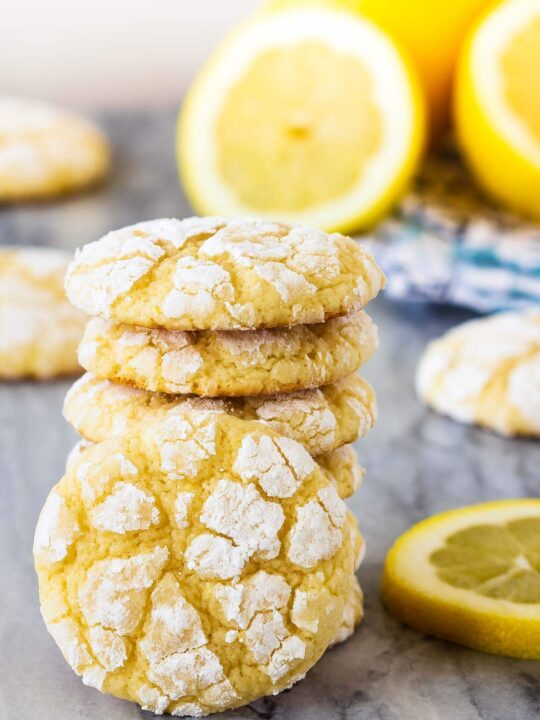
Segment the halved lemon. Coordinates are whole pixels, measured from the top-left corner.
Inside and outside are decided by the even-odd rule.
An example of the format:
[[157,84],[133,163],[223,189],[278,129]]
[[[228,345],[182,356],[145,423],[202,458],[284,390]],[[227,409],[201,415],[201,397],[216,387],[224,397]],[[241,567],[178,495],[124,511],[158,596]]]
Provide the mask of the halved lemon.
[[459,140],[471,168],[484,189],[496,199],[514,209],[536,218],[540,218],[540,96],[539,88],[540,68],[540,0],[506,0],[495,7],[477,26],[465,46],[459,64],[456,87],[456,121]]
[[489,502],[439,514],[417,524],[398,539],[386,557],[382,586],[383,603],[398,620],[420,632],[433,635],[486,652],[525,658],[540,658],[540,498]]
[[214,53],[191,88],[179,119],[177,142],[178,159],[184,186],[195,209],[202,214],[247,215],[314,224],[329,230],[349,231],[373,222],[397,199],[414,170],[424,141],[424,110],[415,76],[392,40],[372,23],[342,11],[320,8],[299,8],[257,17],[235,31]]
[[300,5],[320,5],[347,10],[370,19],[391,35],[407,53],[416,69],[426,96],[429,110],[429,129],[433,140],[440,140],[449,126],[451,91],[459,49],[468,30],[480,13],[493,0],[386,0],[266,0],[262,7],[263,11],[274,11]]

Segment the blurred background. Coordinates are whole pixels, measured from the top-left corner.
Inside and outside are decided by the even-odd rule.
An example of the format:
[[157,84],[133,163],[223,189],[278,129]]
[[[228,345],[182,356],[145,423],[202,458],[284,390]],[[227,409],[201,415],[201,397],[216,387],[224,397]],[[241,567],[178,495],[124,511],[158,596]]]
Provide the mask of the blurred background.
[[[78,207],[96,212],[94,220],[76,242],[90,241],[111,222],[121,224],[144,218],[149,185],[161,187],[156,211],[171,214],[263,215],[361,235],[370,243],[389,278],[390,297],[456,304],[482,312],[520,308],[540,301],[540,117],[538,83],[540,72],[539,0],[457,0],[451,3],[407,0],[232,0],[201,3],[195,0],[70,3],[63,0],[25,0],[0,5],[2,93],[46,102],[98,118],[112,142],[111,177],[91,199],[78,195],[59,212],[40,208],[28,215],[24,205],[14,205],[1,221],[26,233],[36,217],[62,224]],[[11,198],[1,187],[13,169],[0,163],[0,202]],[[183,107],[176,131],[170,114]],[[325,11],[322,21],[308,14],[314,10]],[[56,153],[65,157],[74,151],[66,147]],[[129,199],[140,213],[126,209]],[[146,136],[143,122],[154,123]],[[173,179],[177,163],[181,183]]]
[[0,3],[2,93],[30,96],[86,110],[116,107],[144,107],[177,105],[191,78],[211,50],[229,29],[257,8],[258,0],[180,0],[118,0],[114,2],[103,0],[87,3],[54,0],[44,3],[37,0]]

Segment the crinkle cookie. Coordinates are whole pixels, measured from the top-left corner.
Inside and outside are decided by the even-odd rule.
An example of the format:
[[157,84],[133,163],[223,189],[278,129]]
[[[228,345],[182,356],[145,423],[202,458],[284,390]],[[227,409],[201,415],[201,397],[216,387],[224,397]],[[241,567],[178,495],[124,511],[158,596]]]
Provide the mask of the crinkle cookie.
[[331,482],[301,445],[257,423],[214,412],[195,419],[187,413],[145,425],[72,456],[67,474],[52,490],[41,513],[35,533],[34,550],[43,619],[67,661],[88,685],[140,704],[144,709],[181,715],[200,715],[235,707],[291,686],[305,675],[341,630],[359,547],[357,529]]
[[78,190],[91,185],[102,179],[109,169],[110,161],[110,149],[102,133],[94,126],[78,117],[40,102],[13,97],[1,97],[0,102],[0,202],[42,199]]
[[316,459],[318,463],[334,482],[337,492],[342,499],[346,499],[352,496],[359,488],[364,480],[365,470],[358,462],[356,454],[352,445],[345,445],[332,451],[318,455]]
[[97,442],[125,432],[128,428],[146,421],[155,415],[164,415],[180,406],[194,413],[211,410],[228,412],[244,419],[260,421],[282,434],[297,440],[313,455],[329,452],[366,434],[376,419],[376,402],[373,390],[367,381],[353,374],[333,384],[316,389],[278,395],[253,398],[226,399],[187,397],[153,393],[115,382],[98,378],[87,372],[68,391],[64,404],[64,417],[86,439]]
[[428,345],[418,367],[416,382],[418,394],[431,407],[462,422],[475,423],[505,435],[540,435],[540,311],[533,310],[500,314],[462,324]]
[[5,247],[0,247],[0,378],[13,379],[28,377],[43,379],[80,372],[76,350],[83,333],[85,317],[68,303],[63,290],[63,278],[70,259],[70,254],[48,248]]
[[385,278],[370,253],[350,238],[334,233],[330,235],[318,229],[250,219],[227,220],[210,217],[185,219],[157,219],[116,230],[82,248],[71,265],[66,281],[67,294],[73,304],[89,314],[125,324],[172,330],[214,330],[253,329],[322,322],[327,319],[357,311],[374,298],[385,283]]
[[97,318],[89,320],[79,350],[79,360],[83,367],[97,376],[156,392],[194,394],[201,396],[252,396],[288,392],[322,386],[343,378],[354,372],[374,354],[378,343],[376,327],[366,313],[362,311],[356,314],[315,325],[257,331],[191,332],[156,330],[117,324]]

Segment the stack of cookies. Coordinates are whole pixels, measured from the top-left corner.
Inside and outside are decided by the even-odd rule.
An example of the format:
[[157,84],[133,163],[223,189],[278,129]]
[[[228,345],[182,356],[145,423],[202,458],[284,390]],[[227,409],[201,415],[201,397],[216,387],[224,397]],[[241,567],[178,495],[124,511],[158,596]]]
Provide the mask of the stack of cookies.
[[86,373],[67,394],[64,415],[86,440],[70,458],[65,476],[50,494],[38,524],[34,549],[43,613],[48,627],[68,661],[86,683],[160,713],[202,715],[240,705],[293,684],[302,677],[329,645],[347,638],[362,615],[362,596],[354,573],[363,552],[363,539],[342,500],[354,493],[363,475],[350,444],[371,429],[377,409],[370,385],[354,373],[377,349],[377,330],[362,308],[379,292],[385,278],[369,254],[349,238],[310,228],[262,221],[192,218],[155,220],[117,230],[80,250],[67,275],[66,290],[72,303],[91,315],[78,353]]

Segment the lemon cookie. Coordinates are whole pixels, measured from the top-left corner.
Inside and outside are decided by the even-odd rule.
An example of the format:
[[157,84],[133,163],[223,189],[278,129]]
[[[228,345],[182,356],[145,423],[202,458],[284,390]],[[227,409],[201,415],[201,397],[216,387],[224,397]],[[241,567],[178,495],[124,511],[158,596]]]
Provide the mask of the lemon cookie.
[[418,369],[416,383],[419,396],[431,407],[462,422],[475,423],[505,435],[540,435],[540,311],[506,313],[464,323],[430,344],[421,359]]
[[97,182],[107,173],[110,163],[110,152],[108,144],[102,133],[94,126],[80,118],[40,102],[13,97],[1,97],[0,102],[0,202],[41,199],[81,189]]
[[365,470],[358,462],[355,451],[351,445],[345,445],[332,451],[316,456],[317,462],[333,481],[339,496],[343,499],[351,497],[358,489],[362,484],[365,474]]
[[329,318],[354,312],[366,305],[384,285],[385,279],[370,253],[348,237],[305,226],[292,226],[260,220],[229,220],[193,217],[184,220],[160,219],[141,223],[111,232],[99,240],[87,245],[76,255],[66,279],[67,294],[73,304],[91,315],[126,324],[186,331],[248,329],[322,322]]
[[159,330],[127,326],[96,318],[89,320],[79,350],[79,360],[83,367],[97,376],[136,386],[153,392],[193,394],[204,396],[243,396],[266,395],[322,386],[344,378],[370,359],[377,347],[377,329],[364,311],[352,315],[318,324],[256,331],[190,332]]
[[354,523],[331,483],[302,446],[257,423],[214,412],[195,419],[187,413],[135,428],[131,433],[89,447],[71,460],[68,472],[52,490],[41,513],[35,533],[34,550],[43,618],[64,656],[85,683],[112,695],[138,702],[145,709],[182,715],[201,715],[237,706],[291,686],[311,668],[342,627],[358,546]]
[[376,404],[373,390],[367,381],[353,374],[338,382],[317,389],[257,398],[224,399],[187,397],[157,394],[95,377],[87,372],[68,391],[64,404],[64,417],[86,439],[98,442],[124,432],[132,426],[147,421],[155,415],[166,414],[178,406],[189,408],[192,413],[211,410],[224,411],[245,419],[258,420],[282,434],[297,440],[313,455],[329,452],[366,434],[373,424],[376,416]]
[[0,378],[9,379],[32,377],[43,379],[80,372],[76,351],[78,343],[82,336],[85,322],[84,315],[69,304],[63,291],[63,278],[70,259],[70,254],[48,248],[5,247],[0,247]]

